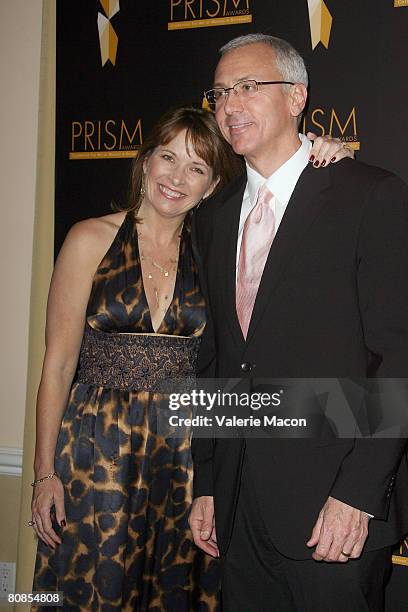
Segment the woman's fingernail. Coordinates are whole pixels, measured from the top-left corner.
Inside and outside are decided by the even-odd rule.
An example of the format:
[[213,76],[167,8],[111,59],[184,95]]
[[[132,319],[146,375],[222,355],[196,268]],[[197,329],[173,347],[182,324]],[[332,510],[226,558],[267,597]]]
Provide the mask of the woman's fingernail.
[[313,162],[315,158],[314,154],[313,156],[312,154],[309,159],[310,162]]
[[66,526],[66,522],[67,521],[63,520],[61,522],[61,527],[65,527]]
[[320,163],[318,160],[316,160],[313,165],[315,166],[313,167],[318,167]]
[[326,163],[326,162],[324,159],[321,164],[322,167],[324,167]]
[[331,158],[330,162],[332,163],[336,161],[336,157],[335,156]]

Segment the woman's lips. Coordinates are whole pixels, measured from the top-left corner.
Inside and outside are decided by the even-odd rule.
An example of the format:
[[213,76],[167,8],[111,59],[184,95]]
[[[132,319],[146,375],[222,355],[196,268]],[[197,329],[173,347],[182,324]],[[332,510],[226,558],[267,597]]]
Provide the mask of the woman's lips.
[[159,189],[162,194],[166,197],[173,200],[179,199],[185,195],[184,193],[177,191],[165,186],[166,185],[159,184]]

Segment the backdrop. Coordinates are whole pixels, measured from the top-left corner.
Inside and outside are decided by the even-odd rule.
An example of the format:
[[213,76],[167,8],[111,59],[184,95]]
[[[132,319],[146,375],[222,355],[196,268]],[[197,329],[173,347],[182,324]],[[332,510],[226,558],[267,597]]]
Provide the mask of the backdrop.
[[[288,39],[305,57],[311,80],[309,107],[301,129],[341,137],[355,148],[358,159],[393,170],[408,182],[407,154],[408,132],[406,117],[408,82],[406,75],[406,60],[408,56],[408,0],[86,0],[57,0],[56,186],[55,193],[55,248],[57,253],[69,227],[77,220],[109,212],[112,204],[126,201],[131,160],[156,118],[170,106],[185,103],[202,104],[203,90],[211,87],[219,47],[233,37],[250,32],[264,32]],[[388,593],[390,610],[408,610],[408,552],[404,543],[394,557],[394,572]]]

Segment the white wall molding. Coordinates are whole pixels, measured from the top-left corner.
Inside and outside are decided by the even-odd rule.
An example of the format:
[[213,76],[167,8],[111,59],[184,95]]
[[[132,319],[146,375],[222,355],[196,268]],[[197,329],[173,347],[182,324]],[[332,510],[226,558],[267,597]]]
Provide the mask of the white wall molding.
[[23,450],[19,448],[4,447],[0,447],[0,476],[4,475],[11,476],[22,476]]

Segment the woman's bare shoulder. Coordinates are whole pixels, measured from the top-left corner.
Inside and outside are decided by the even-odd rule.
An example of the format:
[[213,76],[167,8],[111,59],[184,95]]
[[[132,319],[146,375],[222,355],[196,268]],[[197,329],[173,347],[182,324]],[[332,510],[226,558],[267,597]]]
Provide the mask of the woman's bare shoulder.
[[91,218],[75,223],[71,228],[68,233],[61,250],[62,254],[65,253],[75,254],[76,258],[90,260],[100,260],[108,249],[115,237],[126,216],[126,212],[121,211],[103,216]]
[[125,219],[126,212],[123,211],[114,213],[98,217],[90,218],[78,222],[73,225],[68,234],[74,234],[77,239],[86,238],[99,240],[98,239],[103,240],[108,237],[115,235]]
[[70,240],[79,243],[85,242],[88,246],[101,244],[105,244],[109,240],[111,243],[123,222],[127,212],[118,212],[99,217],[90,218],[74,224],[68,233],[66,240]]

